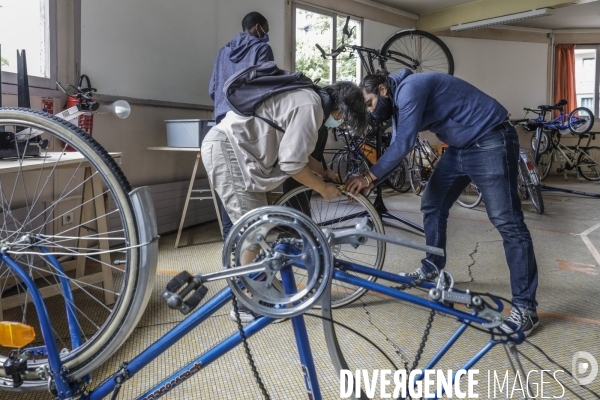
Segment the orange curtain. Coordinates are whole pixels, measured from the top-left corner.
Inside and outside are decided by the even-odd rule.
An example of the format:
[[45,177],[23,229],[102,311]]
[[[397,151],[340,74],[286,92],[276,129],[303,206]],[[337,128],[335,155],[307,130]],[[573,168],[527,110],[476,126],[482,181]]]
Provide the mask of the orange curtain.
[[554,92],[554,100],[556,105],[561,99],[565,99],[569,102],[564,108],[564,113],[569,113],[577,107],[577,103],[575,83],[575,44],[558,44],[556,47],[555,69]]

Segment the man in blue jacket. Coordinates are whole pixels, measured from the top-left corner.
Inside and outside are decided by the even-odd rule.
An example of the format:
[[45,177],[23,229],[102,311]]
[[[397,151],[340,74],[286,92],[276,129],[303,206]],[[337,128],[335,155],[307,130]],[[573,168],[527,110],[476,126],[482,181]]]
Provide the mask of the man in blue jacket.
[[243,18],[242,23],[243,32],[237,33],[233,39],[220,50],[215,61],[209,87],[209,93],[215,104],[215,109],[214,113],[217,125],[222,120],[230,109],[226,102],[226,98],[223,92],[224,83],[235,73],[250,66],[265,63],[274,60],[272,49],[267,43],[269,40],[269,24],[266,18],[258,12],[251,12]]
[[[381,73],[366,76],[361,85],[366,105],[374,119],[384,121],[392,118],[394,132],[390,148],[366,174],[350,178],[345,188],[352,193],[368,190],[386,179],[399,165],[414,146],[418,132],[428,130],[450,146],[436,166],[423,194],[421,207],[427,244],[446,249],[448,211],[462,192],[472,180],[481,191],[489,218],[501,235],[509,268],[514,307],[502,329],[509,334],[519,328],[528,336],[540,323],[536,311],[537,303],[535,298],[538,281],[538,271],[531,236],[525,224],[517,189],[519,143],[516,131],[508,121],[508,111],[494,99],[461,79],[443,73],[424,73],[414,74],[408,68],[392,75]],[[446,258],[428,253],[420,268],[406,276],[416,277],[434,273],[445,267]]]
[[[233,39],[220,50],[215,61],[209,87],[209,94],[214,103],[214,113],[216,124],[220,123],[230,109],[226,101],[226,97],[223,92],[223,87],[226,81],[235,73],[250,66],[265,63],[274,60],[272,49],[267,43],[268,39],[269,24],[266,18],[258,12],[250,12],[242,19],[242,32],[237,33]],[[233,224],[225,209],[221,205],[221,216],[223,227],[223,238],[226,238]]]

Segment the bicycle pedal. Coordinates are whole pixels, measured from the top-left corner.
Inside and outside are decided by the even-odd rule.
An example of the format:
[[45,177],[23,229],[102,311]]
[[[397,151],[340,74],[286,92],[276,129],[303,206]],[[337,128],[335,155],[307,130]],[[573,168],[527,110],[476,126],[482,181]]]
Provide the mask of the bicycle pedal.
[[197,276],[192,276],[188,271],[182,271],[170,281],[162,292],[161,295],[166,301],[169,308],[176,309],[183,313],[184,315],[187,314],[195,308],[202,300],[206,296],[208,289],[203,283],[202,278]]

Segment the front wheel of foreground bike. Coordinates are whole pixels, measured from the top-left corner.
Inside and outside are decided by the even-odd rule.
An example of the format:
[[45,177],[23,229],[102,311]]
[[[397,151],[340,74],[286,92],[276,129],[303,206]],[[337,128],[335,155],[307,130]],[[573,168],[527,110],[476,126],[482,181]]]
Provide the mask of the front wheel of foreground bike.
[[[77,379],[94,370],[123,344],[141,317],[153,285],[155,265],[142,265],[140,258],[139,228],[129,194],[131,187],[113,158],[120,155],[110,154],[81,129],[57,117],[29,109],[0,108],[0,127],[6,139],[0,162],[0,208],[2,220],[0,238],[8,256],[30,277],[41,291],[44,303],[68,379]],[[30,294],[4,260],[0,265],[0,279],[2,294],[3,320],[21,322],[34,327],[37,340],[32,346],[44,346],[38,317]],[[47,356],[34,356],[28,363],[28,372],[22,375],[24,382],[22,386],[13,389],[12,377],[0,367],[0,390],[27,391],[46,389],[49,383],[38,376],[36,369],[48,365]],[[0,346],[0,366],[6,361],[10,349]],[[72,319],[68,320],[66,304],[70,305]],[[77,346],[75,331],[80,333],[80,342]],[[71,285],[72,301],[68,292]]]
[[[332,229],[334,231],[354,227],[366,218],[372,226],[374,232],[385,234],[382,221],[378,213],[368,199],[362,195],[354,196],[344,194],[340,197],[328,200],[323,198],[320,194],[307,187],[299,187],[283,195],[276,201],[275,205],[288,206],[301,211],[310,217],[319,227]],[[367,243],[356,248],[349,244],[333,245],[332,249],[334,258],[378,269],[383,267],[385,256],[386,242],[369,239]],[[367,289],[340,282],[332,282],[332,306],[336,308],[349,304],[361,297]],[[305,278],[296,273],[296,283],[301,286]],[[377,278],[371,277],[368,279],[373,281]]]

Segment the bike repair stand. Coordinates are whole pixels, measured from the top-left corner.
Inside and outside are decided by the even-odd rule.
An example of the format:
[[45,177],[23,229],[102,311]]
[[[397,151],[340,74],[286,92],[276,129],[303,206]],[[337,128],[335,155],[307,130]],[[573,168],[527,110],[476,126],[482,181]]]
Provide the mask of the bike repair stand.
[[[548,185],[541,184],[541,191],[560,192],[591,197],[600,198],[600,194],[579,191],[568,189],[546,186]],[[535,132],[536,138],[536,147],[534,150],[534,162],[536,169],[538,166],[540,157],[539,148],[541,140],[543,127],[539,125]],[[548,110],[542,109],[541,113],[541,117],[545,120],[546,112]]]
[[[392,219],[407,225],[420,232],[424,232],[424,228],[421,226],[403,218],[389,211],[388,210],[384,203],[382,195],[382,186],[381,184],[375,187],[376,193],[376,197],[374,203],[373,202],[374,207],[382,219],[385,218]],[[376,149],[377,161],[381,158],[382,139],[381,137],[383,133],[389,126],[389,124],[379,124],[375,126],[376,144]]]

